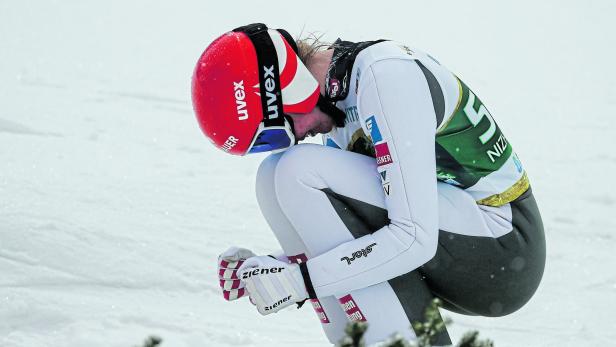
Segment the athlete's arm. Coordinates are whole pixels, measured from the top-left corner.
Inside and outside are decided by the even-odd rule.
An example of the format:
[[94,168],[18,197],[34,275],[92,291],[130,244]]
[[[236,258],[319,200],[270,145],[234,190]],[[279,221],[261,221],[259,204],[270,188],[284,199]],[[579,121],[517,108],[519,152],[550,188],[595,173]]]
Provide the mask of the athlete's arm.
[[[340,294],[379,283],[412,271],[432,258],[436,252],[438,236],[438,207],[436,181],[435,146],[436,116],[427,82],[419,66],[413,59],[395,59],[380,60],[361,73],[358,101],[359,114],[363,122],[371,123],[371,133],[377,154],[378,170],[384,179],[385,198],[390,224],[375,232],[343,244],[308,261],[307,266],[311,282],[318,297]],[[360,251],[363,255],[350,262],[344,261],[344,257],[352,258],[354,253]]]

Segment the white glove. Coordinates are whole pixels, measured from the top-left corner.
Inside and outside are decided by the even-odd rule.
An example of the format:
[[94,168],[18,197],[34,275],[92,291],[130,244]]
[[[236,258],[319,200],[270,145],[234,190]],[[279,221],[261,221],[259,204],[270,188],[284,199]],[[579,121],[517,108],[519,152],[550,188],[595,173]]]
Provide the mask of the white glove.
[[[304,278],[300,265],[286,263],[269,256],[256,256],[245,260],[236,273],[243,282],[252,302],[256,305],[260,314],[265,315],[276,312],[297,302],[303,301],[309,297]],[[307,276],[307,268],[304,267],[305,276]],[[314,291],[309,283],[313,297]]]
[[[256,256],[251,250],[233,246],[218,256],[218,275],[224,298],[228,301],[236,300],[246,295],[244,283],[237,277],[237,270],[243,263],[247,259]],[[273,256],[280,261],[288,263],[289,261],[283,251],[278,251],[273,253]]]
[[243,263],[246,259],[256,256],[253,252],[245,248],[231,247],[227,250],[218,256],[218,275],[224,298],[229,301],[238,299],[245,295],[244,283],[237,277],[237,270]]

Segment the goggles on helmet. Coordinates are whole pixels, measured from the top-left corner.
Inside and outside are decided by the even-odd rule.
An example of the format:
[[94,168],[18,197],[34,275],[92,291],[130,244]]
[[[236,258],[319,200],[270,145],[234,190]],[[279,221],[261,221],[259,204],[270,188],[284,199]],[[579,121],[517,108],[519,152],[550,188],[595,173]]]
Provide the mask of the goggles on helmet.
[[284,126],[266,126],[264,122],[260,123],[255,135],[246,153],[259,153],[272,151],[276,152],[284,150],[292,146],[296,143],[292,122],[285,118]]

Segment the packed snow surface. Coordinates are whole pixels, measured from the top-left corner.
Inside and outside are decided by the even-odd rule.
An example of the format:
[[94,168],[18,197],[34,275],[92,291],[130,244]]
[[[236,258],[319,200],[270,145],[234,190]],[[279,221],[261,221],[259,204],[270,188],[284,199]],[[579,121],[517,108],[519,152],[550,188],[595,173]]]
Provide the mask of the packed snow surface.
[[254,194],[255,171],[263,156],[232,157],[212,147],[199,131],[190,103],[190,79],[194,63],[206,45],[223,31],[258,20],[297,34],[320,30],[325,40],[391,38],[428,51],[463,78],[486,103],[525,164],[544,219],[548,244],[547,268],[543,282],[535,297],[521,310],[504,318],[466,317],[446,312],[455,321],[450,331],[456,341],[465,330],[476,329],[500,346],[606,346],[616,344],[616,192],[612,176],[616,171],[616,78],[615,1],[390,1],[386,2],[204,1],[5,1],[0,2],[0,347],[79,346],[130,347],[154,333],[164,339],[163,346],[327,346],[314,312],[309,307],[261,317],[248,301],[225,302],[220,295],[215,270],[216,256],[230,245],[241,245],[263,253],[279,248],[257,206]]

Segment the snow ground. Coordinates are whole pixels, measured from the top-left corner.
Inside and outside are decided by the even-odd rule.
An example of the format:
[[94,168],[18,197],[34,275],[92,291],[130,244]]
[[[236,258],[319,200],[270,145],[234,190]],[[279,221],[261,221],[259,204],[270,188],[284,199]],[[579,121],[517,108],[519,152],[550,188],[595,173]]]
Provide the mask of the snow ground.
[[519,312],[497,320],[448,314],[456,323],[449,329],[456,340],[467,329],[477,329],[501,346],[607,346],[616,344],[616,273],[615,230],[616,194],[611,175],[616,169],[615,135],[616,95],[614,1],[421,2],[417,1],[382,2],[379,9],[359,2],[330,4],[319,0],[299,8],[295,2],[125,1],[0,1],[0,347],[75,346],[133,346],[152,333],[164,337],[163,346],[322,346],[327,344],[311,309],[291,310],[263,318],[247,302],[227,303],[220,297],[214,269],[215,257],[228,246],[238,244],[266,253],[277,246],[261,216],[253,194],[254,175],[261,157],[233,158],[213,148],[199,131],[191,109],[189,87],[193,64],[207,43],[227,29],[258,20],[293,32],[321,30],[330,41],[339,36],[351,40],[393,38],[428,51],[458,74],[484,99],[524,162],[543,213],[548,241],[548,261],[544,281],[534,299]]

